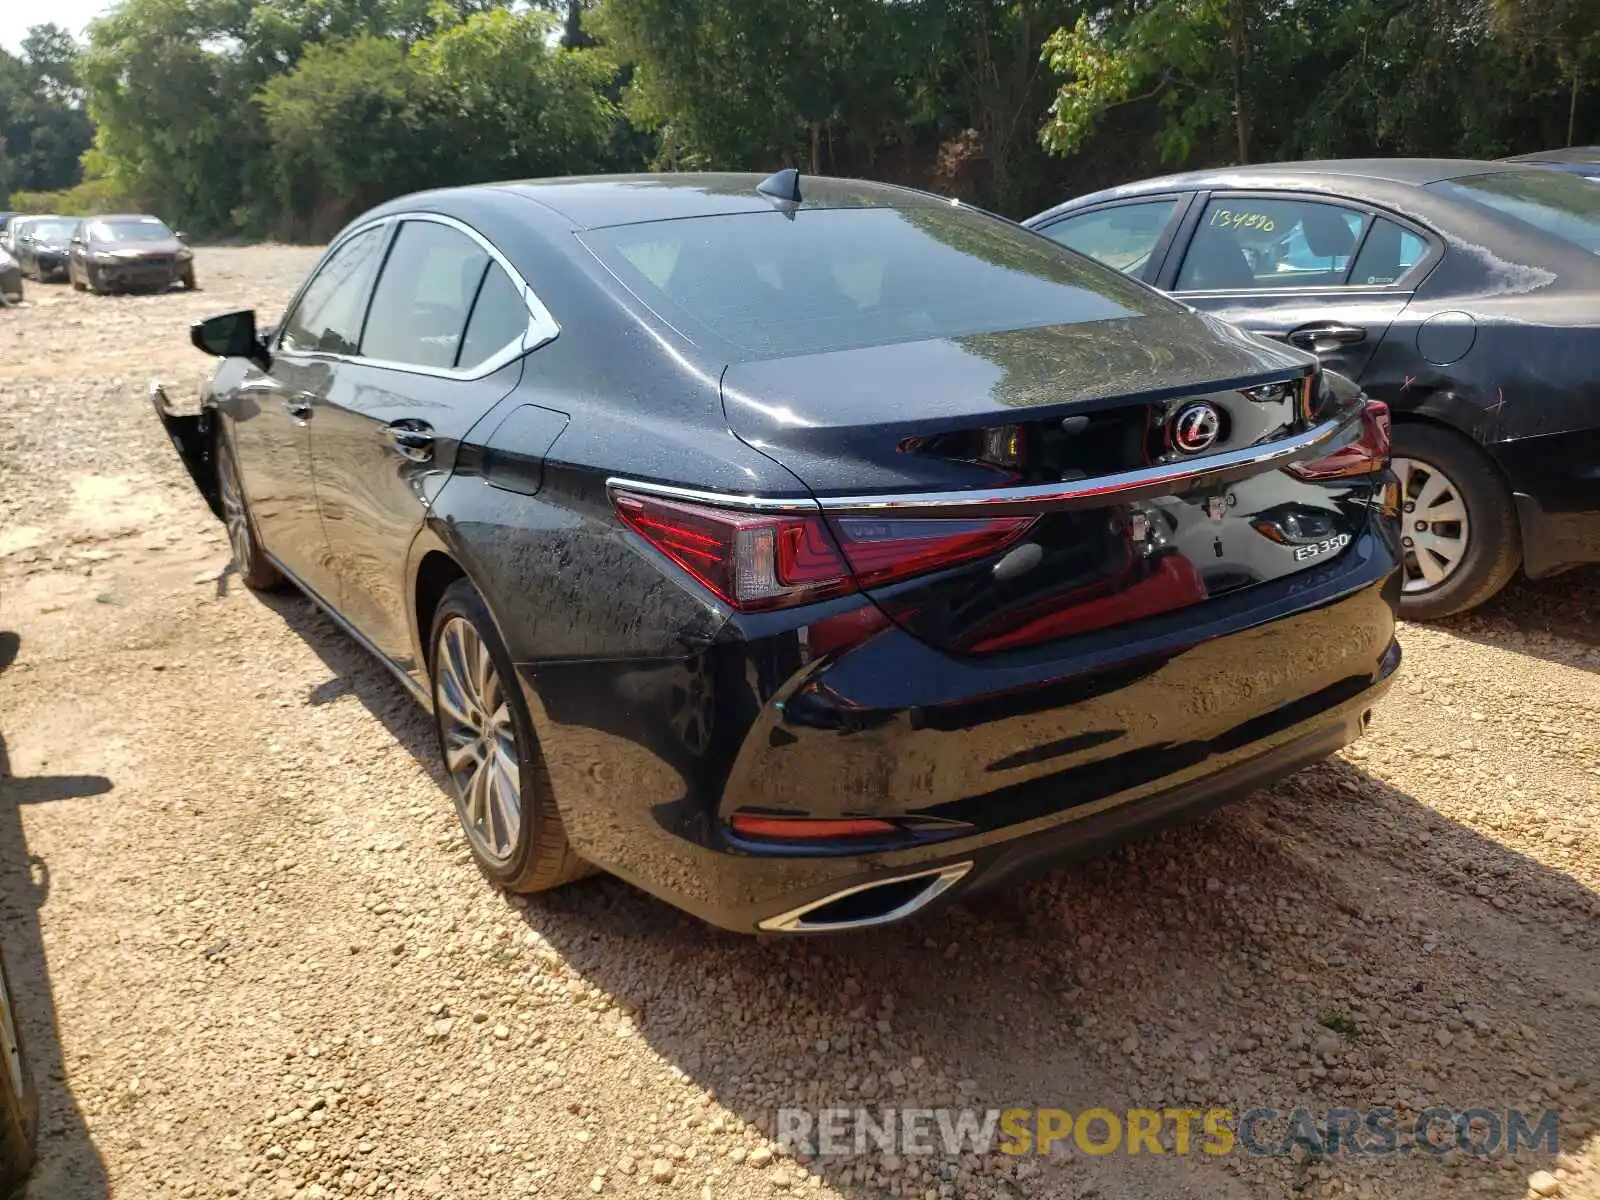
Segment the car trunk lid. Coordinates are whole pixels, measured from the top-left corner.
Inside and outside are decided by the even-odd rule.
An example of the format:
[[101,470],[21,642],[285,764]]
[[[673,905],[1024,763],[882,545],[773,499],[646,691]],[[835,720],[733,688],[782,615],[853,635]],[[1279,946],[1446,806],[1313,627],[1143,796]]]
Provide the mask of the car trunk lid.
[[722,381],[732,431],[791,469],[817,496],[834,539],[861,586],[896,623],[943,650],[977,654],[1002,653],[1147,617],[1286,578],[1336,554],[1359,536],[1378,477],[1369,456],[1353,470],[1309,471],[1300,465],[1351,443],[1361,432],[1352,388],[1336,396],[1306,357],[1187,311],[877,346],[732,365]]

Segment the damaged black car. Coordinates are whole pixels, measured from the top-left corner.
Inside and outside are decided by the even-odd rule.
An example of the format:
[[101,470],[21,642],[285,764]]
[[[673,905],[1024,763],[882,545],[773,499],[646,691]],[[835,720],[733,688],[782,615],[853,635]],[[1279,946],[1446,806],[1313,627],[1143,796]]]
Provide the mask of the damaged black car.
[[1229,800],[1326,756],[1361,735],[1398,668],[1399,539],[1387,410],[1302,352],[1233,328],[1004,220],[914,190],[785,172],[771,177],[687,174],[561,180],[462,188],[400,198],[363,215],[337,237],[272,329],[244,310],[195,325],[192,342],[218,362],[196,410],[181,412],[158,385],[154,405],[193,478],[227,528],[239,576],[253,589],[292,584],[318,603],[429,709],[462,829],[482,872],[508,890],[545,890],[598,867],[731,930],[816,933],[884,924]]

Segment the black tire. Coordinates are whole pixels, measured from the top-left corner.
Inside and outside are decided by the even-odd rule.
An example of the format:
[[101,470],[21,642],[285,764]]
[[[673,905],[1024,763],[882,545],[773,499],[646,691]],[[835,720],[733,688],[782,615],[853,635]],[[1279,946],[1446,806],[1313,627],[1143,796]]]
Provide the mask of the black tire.
[[199,290],[192,266],[185,268],[181,277],[181,281],[182,285],[186,291],[193,292]]
[[39,1101],[23,1039],[20,1016],[16,1011],[8,974],[0,957],[0,1002],[4,1011],[0,1015],[0,1062],[0,1195],[8,1195],[22,1184],[31,1170],[35,1160]]
[[92,266],[85,265],[84,273],[87,291],[92,294],[97,296],[106,294],[104,287]]
[[[1421,590],[1402,591],[1400,611],[1403,618],[1416,621],[1436,620],[1474,609],[1499,593],[1515,574],[1521,563],[1520,535],[1512,498],[1500,474],[1484,452],[1466,437],[1451,430],[1426,423],[1397,422],[1393,430],[1393,457],[1435,468],[1454,484],[1467,513],[1466,550],[1456,567],[1439,583]],[[1402,511],[1402,539],[1415,534],[1414,523],[1422,514]],[[1403,495],[1403,507],[1412,498]]]
[[[441,765],[449,779],[458,815],[475,861],[489,880],[512,892],[536,892],[554,888],[589,874],[593,869],[572,850],[553,796],[548,774],[527,707],[518,687],[511,657],[481,596],[469,581],[462,579],[447,588],[434,615],[428,645],[435,727]],[[453,638],[461,632],[454,622],[465,621],[488,654],[495,677],[506,684],[503,689],[486,688],[505,704],[517,767],[519,822],[515,838],[508,837],[505,851],[497,856],[481,844],[490,833],[488,813],[494,801],[485,800],[485,828],[476,831],[461,773],[451,769],[448,746],[470,736],[470,726],[450,720],[451,703],[442,700],[452,674],[442,660],[449,651],[445,644],[447,629]],[[467,707],[476,707],[476,697],[468,699]],[[503,735],[496,744],[505,747]]]
[[246,586],[257,591],[271,591],[284,585],[283,577],[267,558],[257,535],[234,455],[226,438],[219,434],[217,441],[216,463],[219,503],[238,575]]
[[68,270],[68,280],[73,290],[78,292],[82,292],[86,290],[86,285],[81,281],[78,273],[73,267],[69,265]]

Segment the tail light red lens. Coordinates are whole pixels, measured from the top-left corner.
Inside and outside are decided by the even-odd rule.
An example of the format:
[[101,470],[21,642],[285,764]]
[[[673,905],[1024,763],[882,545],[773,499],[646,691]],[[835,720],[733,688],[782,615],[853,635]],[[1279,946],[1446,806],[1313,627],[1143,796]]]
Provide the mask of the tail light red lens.
[[1356,441],[1323,459],[1291,465],[1288,469],[1292,474],[1309,481],[1320,481],[1371,474],[1385,466],[1390,454],[1391,417],[1388,405],[1381,401],[1367,399],[1360,415],[1361,433]]
[[885,820],[868,818],[850,819],[768,817],[736,812],[730,819],[730,826],[734,832],[745,837],[790,840],[813,840],[885,835],[896,832],[896,826]]
[[631,529],[726,602],[743,611],[757,611],[808,603],[958,565],[991,554],[1019,537],[1037,518],[921,519],[838,518],[830,531],[821,514],[760,514],[618,490],[611,496],[620,519]]

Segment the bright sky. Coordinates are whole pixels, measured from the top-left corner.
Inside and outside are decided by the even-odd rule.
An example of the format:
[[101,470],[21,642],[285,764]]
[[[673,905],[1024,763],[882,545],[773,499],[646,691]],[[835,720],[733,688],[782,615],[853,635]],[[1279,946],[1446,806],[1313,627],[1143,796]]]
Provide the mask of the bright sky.
[[115,0],[49,0],[49,4],[36,4],[26,0],[0,0],[0,45],[14,53],[18,52],[29,27],[37,24],[52,22],[67,29],[81,40],[88,22],[110,8]]

